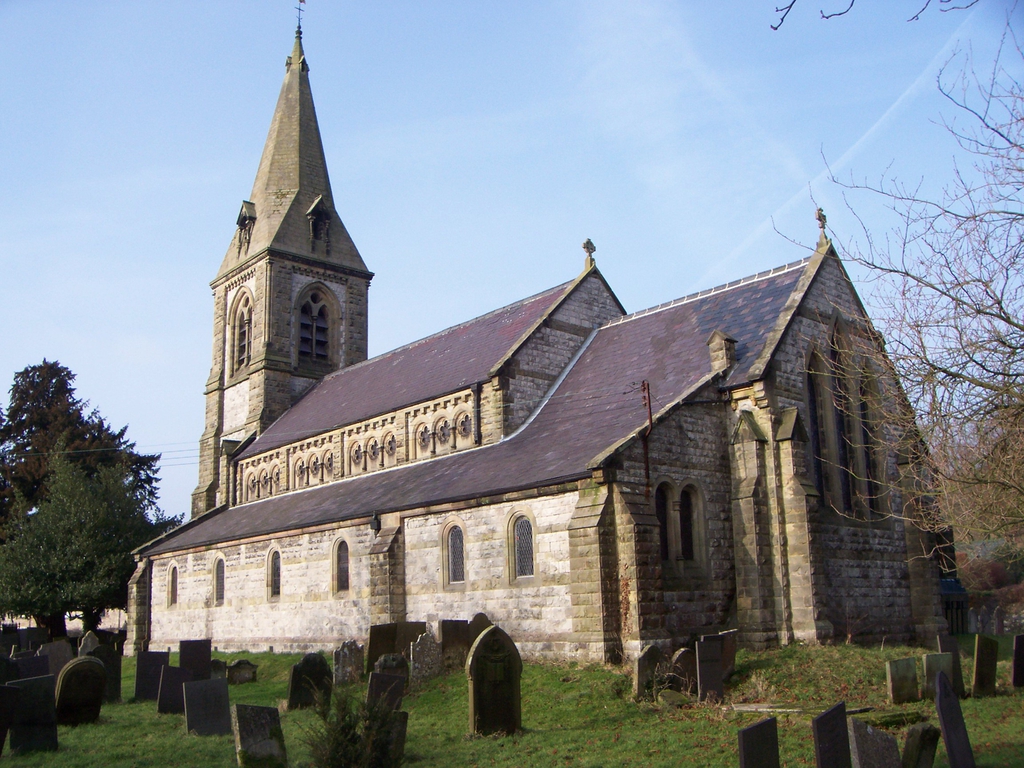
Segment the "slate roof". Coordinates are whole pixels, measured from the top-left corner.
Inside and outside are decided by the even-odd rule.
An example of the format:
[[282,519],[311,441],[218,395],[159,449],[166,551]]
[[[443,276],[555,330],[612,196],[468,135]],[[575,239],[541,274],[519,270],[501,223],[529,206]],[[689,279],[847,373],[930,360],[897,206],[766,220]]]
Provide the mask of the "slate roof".
[[732,386],[748,382],[751,370],[778,339],[809,280],[808,259],[615,320],[597,330],[539,408],[518,432],[498,443],[226,509],[193,520],[149,546],[143,553],[154,554],[370,515],[545,486],[588,477],[596,458],[643,428],[647,417],[639,389],[640,381],[649,381],[655,412],[665,410],[697,390],[712,374],[707,341],[712,332],[720,329],[736,340],[736,363],[725,384]]

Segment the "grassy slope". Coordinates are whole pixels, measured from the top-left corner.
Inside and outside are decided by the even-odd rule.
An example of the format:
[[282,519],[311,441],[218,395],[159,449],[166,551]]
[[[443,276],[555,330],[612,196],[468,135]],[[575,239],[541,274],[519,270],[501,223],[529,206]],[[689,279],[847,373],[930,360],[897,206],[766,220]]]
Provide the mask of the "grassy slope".
[[[630,701],[630,679],[616,668],[527,665],[522,680],[524,733],[511,738],[475,738],[467,736],[467,689],[463,673],[438,678],[405,699],[410,716],[406,761],[412,766],[651,766],[667,765],[737,766],[736,729],[756,722],[762,716],[697,705],[679,710]],[[813,746],[809,724],[811,715],[844,698],[849,708],[870,706],[884,712],[921,713],[937,724],[932,707],[926,703],[889,707],[886,703],[884,661],[922,653],[912,648],[863,649],[852,645],[809,648],[793,647],[755,654],[739,653],[737,672],[726,692],[730,702],[766,701],[804,711],[779,716],[783,765],[813,766]],[[198,737],[185,735],[182,716],[156,714],[152,701],[105,706],[99,724],[59,729],[61,752],[3,759],[19,766],[85,767],[234,766],[232,737]],[[1008,661],[1000,661],[1000,697],[962,703],[979,766],[1007,766],[1024,762],[1024,693],[1010,694]],[[272,705],[285,696],[288,668],[299,656],[254,654],[246,656],[259,665],[260,683],[231,687],[232,702]],[[302,765],[308,758],[301,736],[313,717],[304,711],[282,717],[291,765]],[[134,660],[125,658],[123,690],[129,697],[134,687]],[[1008,638],[1003,639],[1002,658],[1009,658]],[[970,659],[964,659],[965,678],[970,679]],[[937,766],[947,766],[941,746]]]

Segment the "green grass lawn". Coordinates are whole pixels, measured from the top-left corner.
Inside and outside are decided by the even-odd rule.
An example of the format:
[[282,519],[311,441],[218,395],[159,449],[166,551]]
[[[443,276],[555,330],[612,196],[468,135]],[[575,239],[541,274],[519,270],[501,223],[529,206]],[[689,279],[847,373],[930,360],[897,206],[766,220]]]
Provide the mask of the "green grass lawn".
[[[522,682],[523,732],[514,737],[482,738],[467,736],[467,687],[464,673],[455,673],[436,679],[406,697],[404,707],[410,714],[406,759],[409,766],[635,766],[738,766],[736,730],[765,716],[696,704],[679,710],[630,700],[631,681],[623,669],[571,665],[525,665]],[[921,648],[792,647],[757,653],[739,652],[736,672],[727,688],[727,704],[764,703],[800,711],[778,715],[783,766],[814,766],[810,717],[842,699],[849,708],[874,707],[865,719],[898,714],[907,722],[926,717],[937,726],[933,705],[925,702],[892,707],[886,701],[884,661],[922,653]],[[196,737],[185,734],[183,716],[157,714],[154,702],[130,702],[104,707],[99,724],[59,728],[60,752],[2,758],[13,765],[55,767],[234,766],[235,762],[232,737]],[[1009,683],[1009,638],[1003,638],[999,668],[1000,696],[961,703],[979,766],[1024,765],[1024,692],[1013,693]],[[286,694],[288,670],[300,655],[216,654],[220,659],[249,658],[259,665],[259,683],[231,687],[232,702],[275,706]],[[304,710],[282,715],[291,766],[301,766],[309,760],[303,737],[314,715]],[[129,698],[134,688],[134,658],[125,658],[123,692]],[[964,676],[970,680],[971,661],[964,657]],[[941,744],[936,766],[947,766]],[[902,742],[905,726],[890,729]],[[974,647],[971,638],[960,638],[964,647]]]

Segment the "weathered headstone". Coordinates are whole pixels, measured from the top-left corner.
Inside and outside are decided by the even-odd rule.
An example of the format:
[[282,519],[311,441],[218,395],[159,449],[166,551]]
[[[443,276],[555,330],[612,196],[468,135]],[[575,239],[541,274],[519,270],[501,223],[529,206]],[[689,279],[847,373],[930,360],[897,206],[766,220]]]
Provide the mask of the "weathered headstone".
[[992,633],[996,635],[1003,635],[1005,631],[1005,615],[1001,607],[997,606],[993,612],[992,621]]
[[991,624],[990,615],[987,606],[983,606],[978,614],[978,633],[983,634],[987,634],[991,632],[990,622]]
[[937,677],[936,708],[950,768],[975,768],[974,757],[959,701],[948,679],[943,672]]
[[739,758],[740,768],[780,768],[780,761],[777,722],[776,718],[772,717],[740,730],[738,735],[739,745]]
[[675,652],[671,659],[671,667],[669,685],[672,690],[693,694],[697,691],[697,663],[695,650],[687,648],[681,648]]
[[853,768],[901,768],[901,757],[897,740],[894,736],[873,727],[851,716],[848,720],[848,733],[850,745],[850,759]]
[[161,668],[169,664],[169,651],[144,651],[137,654],[136,659],[136,674],[134,698],[138,700],[157,700],[159,692]]
[[397,624],[393,623],[374,625],[370,627],[366,651],[366,673],[373,671],[375,662],[382,655],[395,652],[395,647],[397,632]]
[[663,654],[658,646],[648,645],[636,658],[634,662],[633,689],[633,695],[635,700],[653,700],[655,692],[654,687],[656,680],[657,667],[662,662]]
[[210,639],[202,639],[200,640],[182,640],[179,644],[179,666],[189,671],[193,681],[208,680],[211,676],[211,661],[212,643]]
[[3,685],[0,688],[0,754],[2,756],[3,746],[14,717],[19,697],[19,689],[13,686]]
[[977,611],[971,607],[968,612],[968,634],[976,634],[979,630],[979,624]]
[[224,660],[218,659],[211,659],[211,678],[222,678],[227,679],[227,664]]
[[722,638],[722,656],[723,678],[727,679],[732,675],[735,670],[735,661],[738,648],[738,629],[731,629],[723,632],[718,635]]
[[257,665],[246,659],[239,659],[226,666],[226,675],[229,685],[234,685],[257,682],[258,665]]
[[935,680],[939,671],[943,671],[948,678],[952,679],[953,673],[953,658],[951,653],[939,653],[935,654],[924,654],[923,659],[923,672],[922,699],[933,700],[935,695]]
[[485,613],[480,612],[473,616],[468,625],[468,637],[470,648],[476,639],[484,630],[493,625],[493,623]]
[[12,754],[18,755],[34,751],[58,751],[58,741],[54,691],[55,680],[51,674],[45,676],[13,681],[9,685],[19,689],[16,706],[10,729],[10,746]]
[[89,631],[84,634],[79,643],[77,653],[79,657],[87,656],[93,650],[101,644],[97,635],[93,631]]
[[400,675],[404,677],[408,680],[409,676],[409,664],[406,657],[397,653],[391,653],[380,656],[374,664],[374,671],[383,673]]
[[389,725],[389,754],[393,765],[397,765],[401,764],[404,758],[404,753],[408,722],[409,713],[402,711],[395,711],[391,713]]
[[75,657],[75,653],[67,639],[61,639],[56,641],[42,644],[37,651],[37,655],[47,657],[49,666],[49,674],[56,677],[62,668]]
[[816,764],[819,768],[852,768],[845,702],[841,702],[812,719],[812,732],[814,741]]
[[93,649],[88,655],[102,662],[106,671],[106,687],[103,701],[110,702],[121,701],[122,657],[120,650],[116,646],[103,644]]
[[210,679],[183,683],[183,691],[186,732],[200,736],[215,735],[226,735],[232,733],[228,683],[225,678],[214,678]]
[[287,755],[280,720],[280,715],[277,708],[237,704],[231,706],[231,723],[235,744],[237,762],[240,767],[257,766],[261,768],[287,768]]
[[308,653],[299,662],[292,666],[289,680],[287,704],[288,711],[304,708],[312,707],[316,704],[318,697],[330,697],[332,689],[332,672],[330,666],[320,653]]
[[334,685],[344,685],[359,682],[363,672],[363,646],[354,640],[348,640],[333,652],[333,661]]
[[18,644],[21,649],[25,651],[35,651],[43,644],[49,641],[49,632],[44,628],[36,627],[18,628],[18,635],[19,639]]
[[442,649],[442,655],[446,669],[463,668],[471,642],[469,635],[469,622],[465,620],[440,620],[439,625],[439,639]]
[[950,653],[952,657],[953,670],[953,674],[950,679],[954,690],[959,698],[964,698],[966,693],[962,671],[960,647],[955,637],[951,635],[939,635],[937,639],[938,650],[942,653]]
[[890,699],[893,704],[900,704],[919,700],[919,694],[916,659],[911,657],[886,662],[887,688]]
[[409,656],[409,665],[410,685],[416,685],[439,676],[443,672],[441,649],[440,645],[428,630],[410,645]]
[[428,631],[426,622],[410,622],[397,622],[396,627],[395,645],[392,652],[401,654],[408,658],[410,645],[421,635]]
[[187,670],[180,667],[164,666],[161,671],[157,703],[157,711],[161,714],[184,714],[183,684],[191,681],[191,673]]
[[1024,635],[1015,635],[1013,645],[1012,676],[1012,683],[1013,687],[1024,687]]
[[57,723],[61,725],[77,725],[96,722],[99,717],[106,689],[107,671],[100,660],[90,656],[85,656],[74,659],[64,666],[57,678],[55,693],[55,699]]
[[721,702],[724,698],[723,665],[722,659],[723,641],[719,636],[711,636],[700,639],[696,645],[698,694],[699,700],[704,701],[710,699]]
[[396,710],[400,708],[404,694],[406,680],[403,676],[376,672],[371,672],[368,681],[366,701],[370,706],[381,700],[389,710]]
[[474,642],[467,659],[466,670],[469,681],[469,723],[471,732],[483,735],[499,732],[511,734],[521,729],[521,691],[520,687],[522,664],[519,652],[511,638],[500,627],[492,626],[483,630]]
[[908,729],[902,755],[902,768],[933,768],[937,744],[941,734],[939,729],[928,723],[917,723]]
[[6,684],[7,681],[21,678],[17,661],[0,655],[0,685]]
[[49,674],[50,664],[48,657],[31,655],[31,656],[14,659],[17,666],[17,679],[24,679],[45,676]]
[[975,642],[974,667],[972,689],[972,696],[976,698],[995,695],[996,691],[997,660],[998,654],[998,642],[992,638],[981,635],[976,635]]

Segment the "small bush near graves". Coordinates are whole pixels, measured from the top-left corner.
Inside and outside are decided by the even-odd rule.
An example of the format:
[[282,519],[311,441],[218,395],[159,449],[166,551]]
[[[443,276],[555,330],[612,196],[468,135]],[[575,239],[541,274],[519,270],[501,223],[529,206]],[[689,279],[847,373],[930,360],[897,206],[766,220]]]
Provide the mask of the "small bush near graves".
[[305,743],[309,750],[312,768],[399,768],[401,761],[392,759],[391,750],[391,712],[381,701],[371,705],[359,700],[349,691],[335,691],[330,697],[320,697],[315,708],[317,719],[305,733]]

